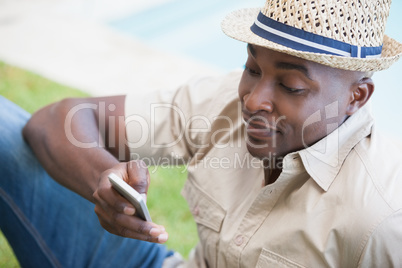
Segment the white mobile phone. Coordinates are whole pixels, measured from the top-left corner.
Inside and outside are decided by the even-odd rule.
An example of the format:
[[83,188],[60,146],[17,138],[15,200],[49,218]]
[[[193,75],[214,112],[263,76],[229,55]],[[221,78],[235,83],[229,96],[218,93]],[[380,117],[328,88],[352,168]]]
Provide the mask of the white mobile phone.
[[144,199],[135,189],[128,184],[121,178],[115,174],[113,173],[112,173],[108,175],[109,180],[112,184],[114,189],[115,189],[124,197],[135,207],[136,211],[136,215],[143,219],[143,220],[152,222],[149,212]]

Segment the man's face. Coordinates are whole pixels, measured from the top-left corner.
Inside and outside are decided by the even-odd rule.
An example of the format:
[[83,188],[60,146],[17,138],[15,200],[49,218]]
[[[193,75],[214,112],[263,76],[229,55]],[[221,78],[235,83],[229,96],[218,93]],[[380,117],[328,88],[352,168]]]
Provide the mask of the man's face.
[[248,45],[248,57],[239,87],[239,97],[242,103],[243,117],[246,123],[247,141],[248,150],[252,155],[261,159],[275,157],[280,157],[311,145],[326,136],[344,121],[348,117],[347,110],[353,96],[353,91],[359,79],[362,74],[357,72],[343,71],[253,45]]

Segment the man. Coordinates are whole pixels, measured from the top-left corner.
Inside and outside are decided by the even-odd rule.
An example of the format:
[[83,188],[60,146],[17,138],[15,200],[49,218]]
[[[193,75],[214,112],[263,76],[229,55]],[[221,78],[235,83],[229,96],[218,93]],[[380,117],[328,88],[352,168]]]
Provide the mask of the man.
[[[146,195],[150,175],[140,158],[168,159],[173,163],[188,163],[188,179],[183,192],[197,223],[200,242],[187,264],[191,267],[397,267],[402,265],[402,258],[398,248],[402,241],[401,154],[392,143],[379,136],[367,105],[374,91],[373,72],[387,68],[402,55],[402,44],[384,35],[385,22],[389,11],[390,1],[267,1],[264,8],[237,11],[224,20],[222,27],[227,35],[248,43],[248,57],[243,74],[233,73],[223,78],[208,78],[192,81],[171,95],[153,93],[140,98],[132,95],[102,98],[70,99],[46,107],[32,116],[23,132],[36,157],[49,175],[61,184],[95,204],[95,212],[103,228],[112,234],[135,239],[124,239],[110,235],[97,228],[93,217],[86,212],[90,209],[89,203],[49,179],[22,142],[15,137],[27,117],[16,111],[16,119],[2,118],[10,132],[10,140],[2,154],[2,162],[13,168],[2,168],[2,204],[7,217],[1,227],[24,264],[28,265],[35,256],[23,255],[34,251],[38,263],[46,261],[50,266],[62,265],[71,267],[119,265],[123,267],[159,266],[173,254],[160,245],[169,237],[163,226],[143,221],[136,217],[133,207],[113,190],[106,176],[113,171],[140,192]],[[21,237],[23,232],[30,247],[25,249]],[[50,218],[43,223],[44,215]]]

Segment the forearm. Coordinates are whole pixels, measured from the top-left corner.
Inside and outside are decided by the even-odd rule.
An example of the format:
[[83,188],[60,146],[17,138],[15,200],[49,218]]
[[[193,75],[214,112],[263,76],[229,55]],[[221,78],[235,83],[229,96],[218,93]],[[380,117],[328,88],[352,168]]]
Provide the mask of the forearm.
[[146,196],[150,180],[148,170],[144,163],[140,161],[133,161],[121,164],[117,159],[127,161],[129,155],[125,137],[124,108],[125,96],[115,96],[113,97],[65,100],[42,109],[34,114],[23,130],[24,137],[43,166],[52,177],[57,181],[95,204],[95,212],[98,216],[101,226],[111,233],[122,236],[157,243],[164,243],[169,238],[165,228],[152,222],[148,222],[136,217],[134,206],[113,189],[107,175],[111,172],[115,173],[140,193]]
[[101,136],[99,134],[99,128],[94,109],[89,108],[73,111],[74,107],[85,101],[75,100],[67,100],[48,106],[35,113],[25,127],[23,131],[24,137],[43,166],[52,177],[61,184],[93,202],[92,195],[97,186],[99,177],[102,172],[118,163],[118,160],[104,148]]

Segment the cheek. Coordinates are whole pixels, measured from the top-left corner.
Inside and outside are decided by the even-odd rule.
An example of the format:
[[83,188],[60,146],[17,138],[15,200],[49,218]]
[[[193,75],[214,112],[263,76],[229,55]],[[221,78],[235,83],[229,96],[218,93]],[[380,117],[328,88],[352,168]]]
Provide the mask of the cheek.
[[242,100],[245,95],[250,92],[250,91],[253,87],[253,79],[250,79],[247,75],[245,70],[242,75],[241,79],[239,83],[238,91],[239,99]]
[[337,101],[328,102],[325,106],[314,106],[318,101],[315,103],[310,103],[306,109],[299,109],[297,114],[293,115],[291,124],[293,128],[294,137],[298,144],[304,146],[310,146],[323,138],[339,127],[342,123],[344,119],[344,104]]
[[298,106],[292,105],[287,106],[286,117],[286,124],[288,128],[289,132],[288,140],[294,144],[294,146],[299,148],[306,145],[309,145],[326,135],[326,123],[323,117],[323,107],[318,107],[316,104],[319,102],[315,101],[312,102],[308,101]]

